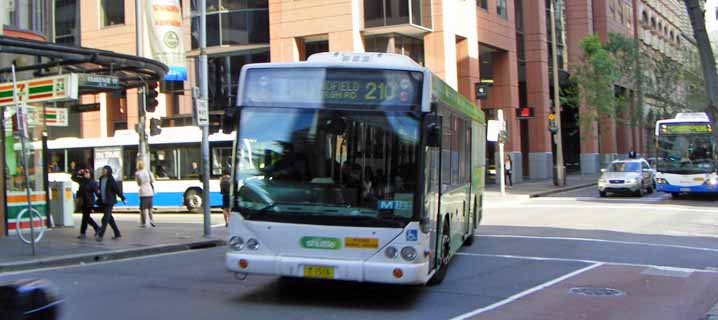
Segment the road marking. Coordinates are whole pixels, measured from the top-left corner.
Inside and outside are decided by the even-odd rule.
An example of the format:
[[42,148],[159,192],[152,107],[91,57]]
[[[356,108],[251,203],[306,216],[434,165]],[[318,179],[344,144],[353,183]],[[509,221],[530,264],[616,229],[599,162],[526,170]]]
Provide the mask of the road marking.
[[591,270],[603,265],[602,263],[595,263],[577,270],[541,284],[529,289],[509,297],[508,298],[485,307],[474,310],[452,318],[452,320],[460,320],[467,319],[497,308],[515,301],[533,293],[542,290],[555,284]]
[[609,198],[611,199],[592,197],[587,197],[541,197],[532,199],[535,201],[553,201],[557,202],[566,201],[595,201],[603,203],[620,202],[631,202],[648,203],[652,203],[664,201],[669,199],[671,197],[655,197],[633,198]]
[[636,263],[628,263],[604,261],[585,259],[557,258],[549,257],[527,256],[496,254],[490,254],[472,253],[460,252],[455,255],[463,256],[486,257],[514,259],[524,260],[543,261],[570,262],[574,262],[592,264],[599,264],[617,266],[652,268],[666,270],[670,270],[678,272],[687,272],[710,273],[718,273],[718,271],[714,271],[709,269],[703,269],[687,268]]
[[681,245],[661,244],[642,242],[629,241],[611,240],[589,238],[567,237],[555,237],[549,236],[545,237],[541,236],[508,235],[475,235],[475,237],[500,238],[519,238],[543,240],[554,240],[577,241],[590,242],[607,243],[620,244],[633,245],[646,246],[670,248],[714,252],[718,252],[718,248],[711,248],[687,246]]
[[485,208],[490,209],[512,209],[510,208],[520,209],[584,209],[588,208],[593,209],[632,209],[644,211],[670,211],[675,213],[677,211],[691,212],[708,213],[715,213],[717,209],[700,209],[671,206],[652,206],[649,208],[639,205],[623,205],[619,206],[615,205],[611,206],[607,205],[593,205],[589,206],[585,205],[565,205],[531,204],[520,205],[512,204],[506,204],[502,205],[486,205]]
[[212,225],[210,226],[213,228],[225,227],[227,225],[224,223],[221,223]]

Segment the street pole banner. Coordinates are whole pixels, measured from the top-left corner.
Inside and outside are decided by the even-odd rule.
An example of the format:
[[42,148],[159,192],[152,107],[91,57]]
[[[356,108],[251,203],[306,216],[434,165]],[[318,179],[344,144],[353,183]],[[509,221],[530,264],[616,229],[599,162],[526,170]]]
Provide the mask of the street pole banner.
[[143,25],[143,32],[144,46],[143,55],[148,58],[160,61],[169,67],[169,72],[165,75],[164,80],[177,81],[182,81],[187,80],[187,72],[185,62],[185,52],[183,36],[182,19],[182,13],[180,4],[180,0],[144,0]]

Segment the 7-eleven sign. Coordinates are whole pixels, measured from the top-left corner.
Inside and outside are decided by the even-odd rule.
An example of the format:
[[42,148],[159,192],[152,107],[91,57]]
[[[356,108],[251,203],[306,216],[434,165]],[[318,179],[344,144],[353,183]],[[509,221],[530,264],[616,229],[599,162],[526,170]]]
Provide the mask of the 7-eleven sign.
[[68,109],[64,108],[51,108],[47,107],[49,108],[45,108],[45,112],[44,116],[47,126],[55,126],[68,127]]
[[78,99],[78,78],[76,74],[64,75],[40,78],[22,81],[17,82],[16,90],[13,89],[13,83],[0,83],[0,107],[14,105],[14,101],[13,92],[16,91],[18,103],[25,103],[30,104],[35,103],[74,100]]

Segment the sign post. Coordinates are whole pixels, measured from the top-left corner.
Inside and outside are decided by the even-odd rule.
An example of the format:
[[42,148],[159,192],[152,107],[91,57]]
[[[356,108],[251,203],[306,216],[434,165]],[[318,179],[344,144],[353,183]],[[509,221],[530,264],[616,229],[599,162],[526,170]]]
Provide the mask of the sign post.
[[[34,218],[29,178],[27,153],[26,146],[26,139],[28,138],[27,125],[25,112],[25,105],[20,103],[17,90],[14,89],[19,87],[16,79],[15,66],[13,63],[11,69],[12,73],[13,93],[12,97],[16,110],[16,115],[17,127],[21,142],[21,157],[27,201],[27,212],[29,216],[30,234],[30,240],[32,251],[32,255],[36,256],[36,248],[34,226]],[[21,216],[19,214],[18,218],[17,225],[21,226],[22,221],[20,220]],[[17,228],[18,235],[22,238],[21,233],[22,232],[21,227]]]

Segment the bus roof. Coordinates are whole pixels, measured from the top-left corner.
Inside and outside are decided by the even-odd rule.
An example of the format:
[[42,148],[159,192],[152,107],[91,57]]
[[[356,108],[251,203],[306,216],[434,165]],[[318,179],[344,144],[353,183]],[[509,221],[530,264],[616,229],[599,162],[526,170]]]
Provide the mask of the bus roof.
[[[125,146],[137,146],[139,138],[138,134],[130,130],[117,130],[114,137],[98,138],[60,138],[48,141],[48,149],[69,149],[98,147]],[[201,143],[201,129],[193,126],[186,126],[184,127],[174,127],[162,128],[161,134],[149,137],[149,141],[150,145],[172,144]],[[234,134],[217,133],[209,136],[209,142],[233,141]]]
[[[279,63],[261,63],[245,65],[242,69],[242,77],[246,74],[246,70],[256,68],[295,68],[299,67],[340,68],[387,69],[423,72],[428,80],[424,82],[424,94],[422,98],[422,112],[431,112],[430,101],[442,102],[454,111],[467,115],[475,121],[485,123],[484,113],[474,104],[460,94],[428,69],[420,65],[410,58],[404,55],[389,53],[361,53],[339,52],[326,52],[311,55],[305,62]],[[240,83],[237,104],[241,103],[244,87],[244,79],[240,78]]]

